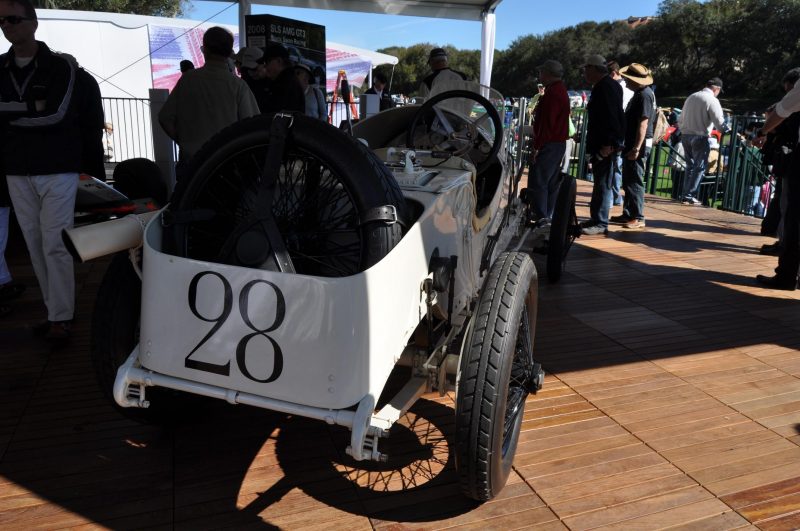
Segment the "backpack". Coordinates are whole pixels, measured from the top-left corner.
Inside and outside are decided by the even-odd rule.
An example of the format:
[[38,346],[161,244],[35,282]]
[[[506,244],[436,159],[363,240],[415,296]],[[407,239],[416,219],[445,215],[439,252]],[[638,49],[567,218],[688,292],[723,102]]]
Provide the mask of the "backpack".
[[661,141],[669,128],[669,124],[665,114],[661,108],[656,107],[654,112],[655,114],[653,128],[653,139],[654,143]]

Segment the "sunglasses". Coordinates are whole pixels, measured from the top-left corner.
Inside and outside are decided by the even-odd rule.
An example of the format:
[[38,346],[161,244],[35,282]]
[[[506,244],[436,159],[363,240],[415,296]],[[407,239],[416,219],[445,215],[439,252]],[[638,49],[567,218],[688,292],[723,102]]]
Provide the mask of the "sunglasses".
[[8,16],[0,16],[0,26],[7,22],[12,25],[17,25],[24,21],[33,20],[32,18],[28,17],[13,15]]

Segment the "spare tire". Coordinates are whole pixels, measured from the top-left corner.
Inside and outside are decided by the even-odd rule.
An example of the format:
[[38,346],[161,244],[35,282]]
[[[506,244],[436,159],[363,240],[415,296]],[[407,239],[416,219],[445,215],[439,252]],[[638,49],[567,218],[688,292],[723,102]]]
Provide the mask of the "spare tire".
[[[375,264],[395,246],[402,236],[401,224],[388,219],[386,214],[394,210],[400,220],[404,219],[404,199],[395,179],[383,163],[361,143],[326,123],[301,115],[295,115],[287,133],[280,171],[273,194],[273,217],[297,273],[329,277],[348,276],[362,271]],[[262,249],[242,251],[247,246],[268,246],[267,238],[252,238],[252,231],[243,233],[243,227],[252,217],[270,139],[270,128],[275,114],[266,114],[236,123],[211,139],[189,162],[177,184],[170,206],[175,222],[169,229],[177,255],[214,262],[253,267],[244,257],[258,256]]]

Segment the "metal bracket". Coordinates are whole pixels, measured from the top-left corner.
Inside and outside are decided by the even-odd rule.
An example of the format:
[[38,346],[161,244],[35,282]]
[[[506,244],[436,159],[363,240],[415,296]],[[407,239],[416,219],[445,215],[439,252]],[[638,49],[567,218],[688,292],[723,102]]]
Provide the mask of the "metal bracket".
[[397,210],[395,205],[385,205],[383,206],[375,207],[368,210],[363,213],[360,218],[360,224],[363,225],[371,222],[380,221],[384,222],[389,225],[393,225],[398,222],[398,217]]

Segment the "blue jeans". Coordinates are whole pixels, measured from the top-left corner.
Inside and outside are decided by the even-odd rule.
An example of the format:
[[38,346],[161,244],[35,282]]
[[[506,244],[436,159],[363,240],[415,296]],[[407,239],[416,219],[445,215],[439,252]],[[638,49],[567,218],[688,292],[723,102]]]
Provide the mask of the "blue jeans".
[[620,154],[617,158],[617,169],[614,174],[614,179],[612,183],[612,199],[613,205],[619,205],[623,204],[623,198],[620,193],[621,188],[623,180],[623,175],[621,170],[623,167],[623,159]]
[[565,142],[545,143],[542,148],[538,151],[531,172],[528,187],[532,195],[533,214],[537,219],[542,217],[552,218],[558,187],[562,160],[564,156],[566,146]]
[[644,152],[635,160],[630,160],[626,159],[623,161],[622,174],[623,188],[625,192],[623,211],[623,215],[631,219],[644,220],[644,200],[645,188],[644,181],[645,167],[649,156],[650,148],[644,146]]
[[602,158],[596,154],[591,157],[594,177],[592,196],[590,202],[590,209],[591,223],[607,227],[611,202],[612,190],[612,185],[616,168],[616,154]]
[[686,163],[686,171],[683,188],[681,195],[681,199],[697,198],[699,187],[705,171],[710,150],[707,136],[683,134],[681,140],[683,146]]

